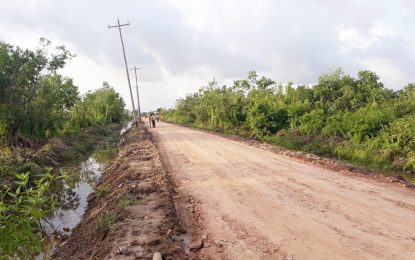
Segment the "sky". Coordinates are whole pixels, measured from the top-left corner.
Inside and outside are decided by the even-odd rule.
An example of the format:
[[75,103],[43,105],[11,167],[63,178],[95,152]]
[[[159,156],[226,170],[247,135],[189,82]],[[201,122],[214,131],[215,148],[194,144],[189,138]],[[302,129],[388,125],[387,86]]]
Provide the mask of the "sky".
[[[141,111],[149,111],[161,107],[173,107],[176,99],[196,91],[214,78],[221,84],[232,84],[233,80],[245,78],[249,71],[254,70],[260,75],[264,75],[280,83],[311,84],[317,82],[320,75],[341,67],[345,73],[354,76],[360,70],[366,69],[376,72],[387,88],[400,89],[410,82],[415,82],[415,0],[188,0],[0,0],[0,40],[25,48],[34,48],[38,45],[40,37],[46,37],[55,45],[64,45],[77,56],[69,61],[60,74],[73,78],[81,93],[98,88],[105,80],[122,95],[129,109],[131,103],[118,29],[108,29],[108,25],[115,25],[118,17],[121,23],[129,22],[130,26],[122,27],[128,63],[129,67],[142,67],[138,71]],[[135,86],[134,73],[130,71],[131,84]]]

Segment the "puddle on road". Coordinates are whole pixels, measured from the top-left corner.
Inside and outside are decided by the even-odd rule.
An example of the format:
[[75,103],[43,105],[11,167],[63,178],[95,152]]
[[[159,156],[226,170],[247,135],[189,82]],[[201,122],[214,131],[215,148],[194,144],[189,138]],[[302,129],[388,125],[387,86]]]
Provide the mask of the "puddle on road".
[[[55,211],[53,216],[45,219],[41,223],[43,228],[47,236],[43,245],[43,250],[34,258],[37,260],[49,259],[60,238],[69,236],[73,228],[75,228],[81,220],[84,213],[87,208],[88,202],[88,197],[94,190],[94,185],[99,179],[106,165],[108,165],[116,153],[116,144],[107,144],[104,148],[95,150],[91,156],[77,167],[69,169],[68,177],[63,180],[59,189],[58,207]],[[119,131],[121,136],[124,133],[132,126],[132,121]]]

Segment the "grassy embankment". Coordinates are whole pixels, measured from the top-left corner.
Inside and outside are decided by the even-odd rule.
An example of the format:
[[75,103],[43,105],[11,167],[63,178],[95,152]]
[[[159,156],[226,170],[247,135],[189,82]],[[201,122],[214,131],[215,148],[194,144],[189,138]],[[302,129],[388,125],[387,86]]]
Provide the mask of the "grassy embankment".
[[77,171],[67,170],[75,167],[89,156],[96,147],[102,147],[98,156],[108,157],[114,154],[113,144],[118,142],[122,123],[111,123],[103,126],[99,125],[92,126],[82,130],[77,134],[59,138],[52,138],[46,144],[28,148],[16,148],[4,147],[0,149],[0,189],[1,193],[0,210],[0,259],[6,259],[15,257],[30,258],[40,250],[44,236],[40,223],[41,219],[53,213],[54,209],[59,202],[64,178],[76,178]]
[[76,161],[85,154],[105,135],[108,124],[121,122],[125,117],[125,104],[121,96],[106,81],[101,88],[81,95],[72,79],[58,73],[73,56],[63,45],[52,48],[50,41],[41,38],[38,48],[33,50],[20,48],[0,41],[0,182],[0,258],[29,258],[35,253],[39,251],[42,238],[41,229],[39,220],[51,212],[58,201],[58,196],[54,188],[65,175],[56,170],[63,162]]

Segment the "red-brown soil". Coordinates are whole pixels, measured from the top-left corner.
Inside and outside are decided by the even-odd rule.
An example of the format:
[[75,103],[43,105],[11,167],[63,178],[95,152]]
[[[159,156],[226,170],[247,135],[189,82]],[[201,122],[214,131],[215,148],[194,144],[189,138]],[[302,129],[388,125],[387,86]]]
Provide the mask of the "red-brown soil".
[[[380,176],[339,162],[300,152],[295,152],[253,141],[236,140],[169,124],[161,123],[149,132],[143,128],[127,133],[115,160],[106,170],[98,185],[107,186],[110,191],[104,197],[94,193],[90,198],[89,207],[82,221],[53,257],[63,259],[150,259],[155,252],[160,252],[164,259],[374,259],[415,259],[415,229],[412,224],[415,217],[414,191],[412,186],[396,178]],[[117,221],[108,229],[96,227],[102,214],[114,214]],[[121,207],[119,201],[127,195],[137,201],[133,206]]]
[[[158,146],[169,173],[176,185],[176,190],[184,203],[190,199],[191,203],[184,216],[192,214],[201,228],[197,233],[202,234],[202,248],[197,251],[196,258],[231,259],[415,259],[415,228],[412,223],[415,218],[414,191],[411,186],[394,178],[383,177],[362,171],[346,165],[303,153],[290,152],[279,148],[241,141],[232,140],[216,135],[160,122],[156,128],[150,130],[157,140]],[[179,215],[187,210],[178,211]]]
[[[160,252],[164,259],[185,259],[189,257],[186,248],[187,235],[179,222],[173,200],[174,192],[173,187],[161,163],[158,151],[153,143],[149,134],[145,128],[141,127],[140,129],[134,129],[126,133],[118,154],[110,166],[106,168],[104,173],[97,186],[104,187],[108,191],[100,195],[96,192],[92,193],[89,199],[88,209],[79,225],[73,230],[71,235],[67,240],[62,242],[52,259],[151,259],[154,253]],[[133,205],[120,205],[126,197]],[[109,221],[105,224],[102,220],[104,216],[108,217]]]

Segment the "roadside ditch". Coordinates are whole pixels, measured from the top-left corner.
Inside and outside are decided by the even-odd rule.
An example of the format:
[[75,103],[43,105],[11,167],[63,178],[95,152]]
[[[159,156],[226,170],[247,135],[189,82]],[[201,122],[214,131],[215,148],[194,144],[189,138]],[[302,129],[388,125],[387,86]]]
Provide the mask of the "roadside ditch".
[[60,240],[67,238],[70,234],[72,230],[80,221],[87,206],[87,196],[94,190],[96,182],[101,175],[102,171],[114,155],[119,139],[120,133],[130,126],[128,123],[123,129],[121,124],[110,124],[105,126],[94,126],[86,129],[77,136],[71,137],[53,138],[32,155],[32,162],[25,164],[33,170],[39,167],[47,167],[53,166],[56,173],[60,171],[65,177],[58,180],[52,187],[52,192],[57,196],[56,207],[53,213],[42,219],[40,224],[45,237],[42,243],[42,251],[34,257],[38,260],[45,259],[49,259]]
[[52,257],[54,259],[151,259],[153,256],[160,259],[189,259],[189,240],[187,231],[183,228],[179,220],[173,199],[175,195],[173,186],[161,161],[159,153],[150,134],[141,124],[139,128],[132,128],[121,136],[118,153],[109,165],[103,170],[101,178],[95,183],[95,190],[89,195],[87,200],[88,206],[81,221],[72,231],[71,235],[62,239]]

